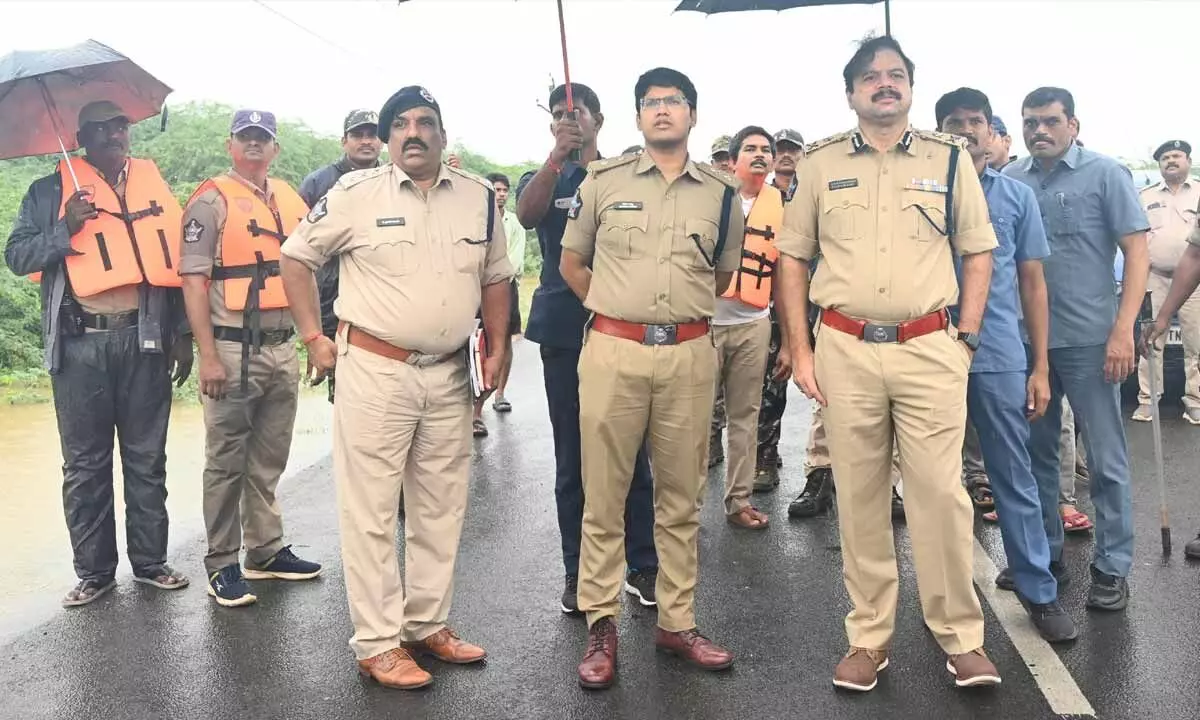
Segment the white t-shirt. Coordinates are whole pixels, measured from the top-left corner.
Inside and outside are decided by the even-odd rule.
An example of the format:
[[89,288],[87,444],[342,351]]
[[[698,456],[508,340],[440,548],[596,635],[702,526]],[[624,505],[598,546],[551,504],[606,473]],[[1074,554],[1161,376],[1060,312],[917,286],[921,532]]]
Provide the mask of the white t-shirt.
[[[736,299],[717,297],[712,325],[720,326],[738,325],[756,321],[769,315],[769,308],[759,309]],[[748,198],[741,196],[744,216],[748,218],[756,198]],[[737,282],[736,274],[732,282]]]

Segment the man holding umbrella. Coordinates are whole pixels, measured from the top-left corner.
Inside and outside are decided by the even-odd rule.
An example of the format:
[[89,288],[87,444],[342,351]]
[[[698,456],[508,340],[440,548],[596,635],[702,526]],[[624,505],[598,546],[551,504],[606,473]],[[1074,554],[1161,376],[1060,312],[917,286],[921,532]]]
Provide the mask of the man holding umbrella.
[[63,606],[84,606],[113,588],[117,562],[112,465],[114,429],[119,437],[124,475],[128,554],[136,581],[167,590],[185,587],[189,579],[166,564],[168,529],[165,478],[165,450],[173,380],[181,384],[191,371],[192,355],[177,274],[181,208],[151,160],[129,158],[129,114],[114,102],[103,100],[86,104],[78,114],[77,140],[85,156],[60,159],[57,171],[34,182],[24,198],[4,255],[9,268],[18,275],[40,274],[46,370],[50,372],[64,459],[64,506],[79,583],[63,598]]

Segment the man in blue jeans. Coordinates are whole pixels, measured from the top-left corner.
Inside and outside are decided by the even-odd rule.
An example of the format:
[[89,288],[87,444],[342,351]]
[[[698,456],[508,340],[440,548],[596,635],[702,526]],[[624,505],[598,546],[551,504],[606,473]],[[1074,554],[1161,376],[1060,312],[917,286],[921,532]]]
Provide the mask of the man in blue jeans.
[[[523,227],[536,230],[543,260],[539,285],[534,294],[526,330],[526,338],[539,344],[554,442],[557,469],[555,491],[566,578],[561,604],[563,613],[577,614],[577,582],[584,502],[582,483],[578,368],[587,311],[562,279],[559,269],[562,237],[566,226],[568,208],[586,174],[587,163],[600,159],[595,138],[603,123],[598,96],[584,84],[571,83],[576,119],[566,117],[566,86],[560,84],[549,97],[555,146],[543,167],[522,177],[517,188],[517,217]],[[654,522],[653,489],[649,463],[644,446],[637,458],[626,505],[626,549],[627,575],[624,589],[645,606],[656,606],[655,588],[658,564],[653,533]],[[572,150],[580,150],[579,163],[569,160]]]
[[[1078,129],[1073,97],[1065,88],[1042,87],[1027,95],[1022,106],[1024,140],[1032,156],[1009,164],[1002,172],[1034,189],[1052,252],[1044,264],[1050,310],[1049,351],[1051,395],[1046,414],[1032,426],[1030,454],[1041,497],[1042,511],[1052,559],[1061,562],[1064,528],[1056,506],[1059,489],[1059,454],[1062,398],[1066,395],[1081,427],[1089,466],[1091,495],[1096,513],[1095,547],[1087,605],[1091,608],[1116,611],[1126,608],[1129,596],[1127,577],[1132,565],[1133,521],[1129,459],[1120,404],[1120,384],[1135,369],[1134,324],[1146,289],[1149,266],[1146,232],[1150,228],[1128,170],[1112,159],[1081,147],[1074,139]],[[1126,256],[1120,309],[1111,272],[1118,245]]]
[[[1029,422],[1044,413],[1050,393],[1047,341],[1048,311],[1042,260],[1050,253],[1031,189],[987,166],[988,150],[992,143],[992,113],[989,99],[977,89],[960,88],[940,98],[934,110],[940,130],[967,138],[967,148],[980,178],[999,245],[992,253],[993,267],[981,331],[977,338],[965,337],[967,344],[977,343],[970,370],[967,392],[968,416],[977,430],[984,462],[991,475],[1005,551],[1009,561],[1009,581],[1043,638],[1050,642],[1072,641],[1078,634],[1074,623],[1058,602],[1058,588],[1043,523],[1037,482],[1031,471],[1027,445],[1030,433]],[[1018,298],[1023,308],[1036,360],[1028,379],[1019,323]]]

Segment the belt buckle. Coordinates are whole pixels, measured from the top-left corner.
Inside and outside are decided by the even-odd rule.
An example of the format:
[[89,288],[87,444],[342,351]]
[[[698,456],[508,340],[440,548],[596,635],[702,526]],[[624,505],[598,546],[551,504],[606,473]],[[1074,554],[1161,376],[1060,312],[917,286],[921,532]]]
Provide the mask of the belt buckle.
[[650,324],[646,326],[642,344],[651,346],[666,345],[673,345],[677,344],[677,336],[678,326],[673,324],[671,325],[662,325]]
[[442,357],[441,355],[433,355],[414,352],[407,358],[406,363],[419,368],[427,367],[439,363]]
[[899,340],[898,335],[899,325],[887,325],[870,323],[866,323],[863,329],[862,338],[864,342],[873,343],[895,343]]

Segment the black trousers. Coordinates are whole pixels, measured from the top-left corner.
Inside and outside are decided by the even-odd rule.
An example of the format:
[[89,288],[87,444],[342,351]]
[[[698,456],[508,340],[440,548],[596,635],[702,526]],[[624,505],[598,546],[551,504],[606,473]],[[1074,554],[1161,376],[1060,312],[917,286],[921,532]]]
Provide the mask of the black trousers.
[[[545,385],[555,448],[556,466],[555,492],[565,571],[567,575],[578,576],[584,502],[581,463],[581,447],[579,418],[578,369],[580,350],[553,348],[542,345],[541,350]],[[636,459],[634,473],[626,503],[626,560],[629,570],[650,570],[658,567],[654,536],[653,484],[647,452],[644,444]]]
[[73,549],[75,572],[80,579],[107,580],[114,576],[118,561],[114,513],[113,465],[114,429],[121,453],[126,511],[127,554],[135,575],[151,575],[166,562],[168,527],[165,448],[172,394],[166,354],[143,354],[138,347],[138,329],[133,327],[113,331],[93,332],[63,340],[62,371],[51,378],[64,464],[63,498],[65,517]]

